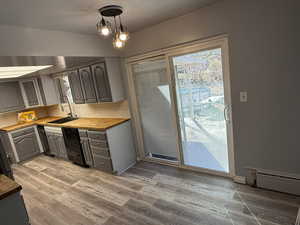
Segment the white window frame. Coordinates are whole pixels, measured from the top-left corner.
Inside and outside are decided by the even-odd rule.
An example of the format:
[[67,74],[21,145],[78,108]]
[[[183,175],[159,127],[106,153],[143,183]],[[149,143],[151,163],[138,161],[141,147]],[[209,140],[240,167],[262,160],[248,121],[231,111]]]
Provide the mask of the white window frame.
[[[209,49],[220,48],[222,49],[222,59],[224,83],[225,100],[227,105],[231,108],[230,69],[229,58],[228,35],[222,35],[203,40],[200,40],[172,47],[154,51],[149,53],[131,57],[126,59],[127,74],[129,90],[129,98],[132,115],[135,138],[138,154],[138,160],[152,161],[191,170],[193,170],[226,177],[235,177],[234,143],[231,109],[229,113],[230,123],[227,127],[227,136],[229,168],[229,173],[220,172],[207,169],[184,165],[183,158],[183,153],[181,143],[180,123],[177,112],[176,89],[172,63],[172,57],[184,54],[201,51]],[[169,161],[145,157],[142,128],[141,125],[141,121],[139,113],[138,105],[134,83],[134,79],[132,71],[132,65],[138,62],[151,59],[162,58],[163,56],[166,60],[167,64],[167,74],[171,90],[171,97],[172,117],[174,122],[174,126],[178,134],[177,139],[178,153],[179,163],[169,162]]]

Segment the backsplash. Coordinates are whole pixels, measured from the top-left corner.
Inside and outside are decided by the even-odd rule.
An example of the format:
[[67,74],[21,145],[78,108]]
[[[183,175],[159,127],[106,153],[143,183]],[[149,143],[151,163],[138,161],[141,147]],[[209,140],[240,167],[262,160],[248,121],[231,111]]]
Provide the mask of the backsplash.
[[[118,118],[116,117],[125,118],[129,118],[130,114],[127,100],[115,103],[88,104],[72,104],[73,111],[75,112],[78,117],[98,118]],[[41,118],[49,116],[67,116],[69,109],[67,104],[57,105],[41,107],[23,111],[28,111],[32,110],[36,111],[37,117]],[[0,127],[10,126],[18,123],[17,114],[21,111],[16,112],[0,113]],[[65,109],[62,112],[62,106]]]
[[[128,107],[128,103],[127,100],[115,103],[111,103],[89,104],[72,104],[72,108],[74,113],[79,117],[98,118],[118,118],[116,117],[126,118],[130,117],[129,109]],[[61,105],[56,105],[48,107],[48,115],[51,116],[65,116],[69,113],[69,109],[67,104],[63,104],[61,107]],[[64,111],[62,111],[62,107],[64,108]]]
[[[4,113],[0,113],[0,127],[3,127],[13,125],[17,123],[18,123],[18,112],[22,112],[20,111],[16,112],[12,112]],[[47,117],[48,115],[47,107],[38,107],[40,108],[36,108],[28,110],[24,110],[24,111],[28,111],[35,110],[38,118]]]

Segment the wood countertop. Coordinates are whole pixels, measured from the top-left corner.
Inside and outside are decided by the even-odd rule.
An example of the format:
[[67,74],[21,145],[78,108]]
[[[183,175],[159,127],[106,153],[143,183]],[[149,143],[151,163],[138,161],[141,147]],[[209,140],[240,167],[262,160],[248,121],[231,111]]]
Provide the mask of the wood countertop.
[[22,189],[21,185],[20,185],[11,179],[7,177],[4,175],[0,175],[0,200],[1,200],[9,196],[10,195],[15,193],[21,190]]
[[0,128],[1,131],[4,131],[8,132],[27,127],[34,125],[40,125],[58,127],[79,128],[83,129],[100,130],[105,130],[129,120],[129,118],[79,118],[75,120],[60,124],[58,124],[48,123],[50,122],[64,117],[47,117],[34,121],[21,123],[9,126]]

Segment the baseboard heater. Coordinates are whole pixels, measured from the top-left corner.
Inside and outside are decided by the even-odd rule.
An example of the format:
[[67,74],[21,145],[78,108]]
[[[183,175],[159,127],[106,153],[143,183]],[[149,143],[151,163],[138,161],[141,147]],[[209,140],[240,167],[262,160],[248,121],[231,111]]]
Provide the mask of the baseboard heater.
[[[256,182],[255,182],[257,187],[287,193],[291,194],[298,195],[300,196],[300,175],[296,174],[292,174],[283,172],[279,172],[261,169],[251,169],[252,171],[252,175],[255,174],[256,176],[255,178]],[[257,173],[253,173],[253,170],[257,171],[255,172]]]

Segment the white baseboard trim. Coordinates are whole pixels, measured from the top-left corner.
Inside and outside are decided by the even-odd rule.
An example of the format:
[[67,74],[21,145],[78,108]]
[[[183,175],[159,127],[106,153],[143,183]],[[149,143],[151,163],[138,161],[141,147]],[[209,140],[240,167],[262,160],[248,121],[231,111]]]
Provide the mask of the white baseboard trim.
[[236,176],[233,178],[234,182],[241,184],[246,184],[246,177],[240,176]]
[[137,162],[136,161],[134,162],[124,169],[122,170],[117,172],[116,175],[118,175],[118,176],[125,172],[126,171],[130,168],[134,166]]
[[298,214],[295,225],[300,225],[300,209],[299,207]]

